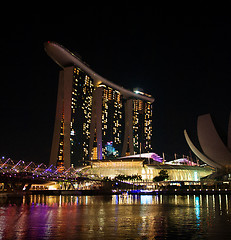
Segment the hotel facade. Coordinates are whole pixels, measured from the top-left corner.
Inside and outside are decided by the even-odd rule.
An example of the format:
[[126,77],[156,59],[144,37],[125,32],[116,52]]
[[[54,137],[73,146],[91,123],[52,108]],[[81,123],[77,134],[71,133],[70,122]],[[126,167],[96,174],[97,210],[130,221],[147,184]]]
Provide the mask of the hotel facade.
[[97,74],[91,69],[78,57],[62,46],[54,42],[48,42],[44,44],[47,53],[61,68],[59,75],[59,80],[55,121],[50,161],[54,166],[69,168],[72,164],[75,166],[83,166],[88,160],[103,160],[112,159],[123,156],[137,154],[143,152],[151,152],[152,122],[152,103],[155,101],[153,97],[138,90],[131,91],[115,84]]

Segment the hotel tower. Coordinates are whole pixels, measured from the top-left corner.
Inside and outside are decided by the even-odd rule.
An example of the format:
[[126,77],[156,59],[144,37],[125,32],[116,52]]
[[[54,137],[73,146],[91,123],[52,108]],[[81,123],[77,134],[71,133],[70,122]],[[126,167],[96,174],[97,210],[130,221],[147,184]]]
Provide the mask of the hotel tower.
[[45,50],[50,57],[61,67],[59,74],[59,80],[56,113],[51,153],[50,160],[50,164],[61,167],[69,168],[72,164],[75,166],[81,166],[90,160],[96,159],[100,160],[105,159],[112,159],[121,156],[131,155],[151,151],[152,121],[152,104],[154,101],[153,97],[138,90],[131,91],[119,86],[95,73],[92,69],[78,57],[62,46],[54,42],[45,42]]

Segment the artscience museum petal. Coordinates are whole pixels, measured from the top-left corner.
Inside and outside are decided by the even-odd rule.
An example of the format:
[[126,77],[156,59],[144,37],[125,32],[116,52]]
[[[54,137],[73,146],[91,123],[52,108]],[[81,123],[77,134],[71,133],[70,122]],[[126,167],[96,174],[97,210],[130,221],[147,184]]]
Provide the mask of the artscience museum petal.
[[[215,168],[231,168],[231,152],[229,147],[230,141],[231,129],[230,124],[231,126],[231,120],[230,118],[229,120],[228,135],[227,133],[228,139],[228,146],[225,146],[218,133],[217,132],[211,117],[210,114],[206,114],[198,117],[197,125],[197,129],[198,139],[201,147],[203,151],[203,153],[198,150],[192,142],[189,137],[186,130],[184,132],[185,138],[190,148],[194,153],[197,157],[207,164]],[[230,117],[231,118],[231,114]]]

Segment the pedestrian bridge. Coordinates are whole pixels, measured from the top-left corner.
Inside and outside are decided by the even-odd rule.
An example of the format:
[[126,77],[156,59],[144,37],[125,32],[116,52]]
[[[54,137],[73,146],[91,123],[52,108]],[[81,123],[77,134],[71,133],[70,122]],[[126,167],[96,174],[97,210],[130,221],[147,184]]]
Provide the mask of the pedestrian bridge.
[[0,160],[0,190],[3,191],[13,192],[16,191],[22,191],[26,187],[28,191],[32,184],[39,184],[51,182],[78,182],[84,179],[78,169],[71,168],[67,169],[63,169],[61,170],[52,165],[47,167],[44,163],[36,164],[32,161],[28,163],[21,160],[17,161],[13,161],[11,158],[4,160]]

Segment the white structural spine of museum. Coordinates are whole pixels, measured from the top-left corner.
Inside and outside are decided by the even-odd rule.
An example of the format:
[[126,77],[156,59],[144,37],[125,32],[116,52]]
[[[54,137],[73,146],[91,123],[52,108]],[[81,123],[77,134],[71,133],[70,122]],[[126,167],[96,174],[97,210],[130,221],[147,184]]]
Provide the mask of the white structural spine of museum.
[[231,112],[230,114],[228,130],[227,146],[226,147],[216,130],[214,125],[210,114],[205,114],[198,117],[197,124],[197,133],[199,142],[202,149],[204,153],[200,152],[195,146],[190,139],[186,130],[184,132],[185,138],[189,146],[196,156],[204,162],[211,166],[215,168],[220,168],[218,169],[224,168],[231,169]]

